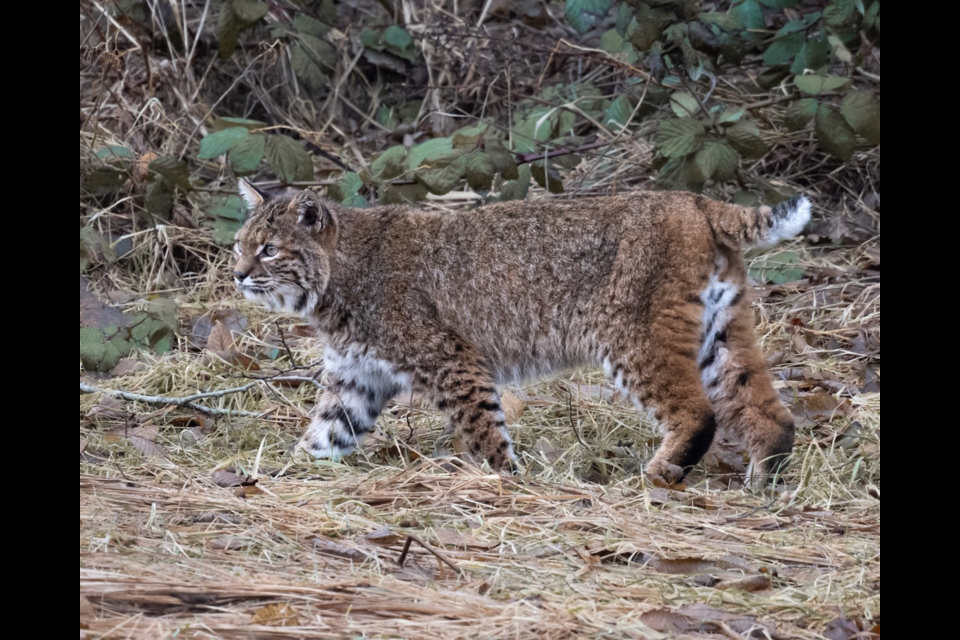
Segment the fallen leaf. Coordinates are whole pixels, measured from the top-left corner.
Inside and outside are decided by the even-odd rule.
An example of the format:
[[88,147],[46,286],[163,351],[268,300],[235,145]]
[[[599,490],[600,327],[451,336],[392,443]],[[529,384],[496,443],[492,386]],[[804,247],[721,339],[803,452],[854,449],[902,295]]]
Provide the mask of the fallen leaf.
[[249,326],[246,317],[234,310],[216,310],[194,318],[192,322],[192,331],[189,339],[191,347],[200,350],[206,347],[212,331],[216,324],[222,324],[232,333],[244,333]]
[[385,548],[390,548],[395,546],[404,540],[404,536],[394,534],[389,526],[384,526],[360,538],[360,542],[366,542],[378,547]]
[[207,350],[226,362],[234,364],[239,355],[232,332],[226,325],[221,322],[216,322],[212,329],[206,344]]
[[514,424],[518,422],[525,412],[526,406],[524,402],[516,395],[510,391],[506,391],[501,394],[501,404],[505,414],[507,424]]
[[861,630],[857,624],[850,620],[845,618],[838,618],[828,623],[823,635],[830,640],[853,640],[861,637],[860,634]]
[[251,622],[252,624],[262,626],[285,627],[296,627],[301,625],[300,621],[294,609],[290,606],[286,604],[271,604],[256,611],[253,615]]
[[847,400],[840,400],[836,396],[826,393],[816,393],[799,397],[793,404],[792,411],[800,420],[798,426],[808,426],[831,421],[835,418],[849,415],[852,410],[852,404]]
[[80,616],[95,616],[95,610],[92,604],[88,598],[81,595],[80,598]]
[[115,397],[104,394],[100,398],[97,404],[87,413],[87,418],[96,422],[119,421],[126,421],[129,415],[124,409],[123,403]]
[[724,580],[715,585],[717,589],[726,591],[731,590],[738,590],[753,593],[767,590],[772,588],[772,580],[767,576],[761,575],[757,575],[737,580]]
[[239,498],[244,499],[265,493],[255,485],[248,485],[246,486],[237,487],[233,489],[234,494]]
[[141,370],[145,369],[147,366],[133,358],[127,358],[120,361],[114,369],[110,373],[111,378],[119,378],[133,375]]
[[160,445],[156,444],[156,440],[159,435],[159,426],[155,425],[146,425],[134,428],[131,428],[126,426],[115,429],[105,436],[107,440],[115,442],[125,438],[136,448],[147,457],[166,457],[166,452]]
[[136,164],[138,174],[141,181],[146,179],[149,175],[149,165],[159,157],[155,152],[147,152],[141,155]]
[[256,480],[252,481],[247,477],[241,476],[232,471],[224,470],[213,472],[212,479],[217,485],[224,488],[230,488],[248,486],[256,485]]
[[452,529],[442,529],[437,531],[434,536],[437,545],[446,548],[452,548],[482,550],[489,550],[498,547],[500,543],[489,543],[481,541],[473,535],[469,533],[462,533]]
[[245,541],[233,538],[217,538],[210,541],[209,545],[212,550],[233,551],[246,549],[248,545]]
[[80,327],[102,329],[110,327],[124,327],[129,324],[130,318],[111,306],[106,304],[97,298],[86,278],[80,277]]
[[325,538],[314,538],[314,550],[319,554],[351,560],[357,562],[376,561],[376,557],[368,554],[358,549],[352,548]]

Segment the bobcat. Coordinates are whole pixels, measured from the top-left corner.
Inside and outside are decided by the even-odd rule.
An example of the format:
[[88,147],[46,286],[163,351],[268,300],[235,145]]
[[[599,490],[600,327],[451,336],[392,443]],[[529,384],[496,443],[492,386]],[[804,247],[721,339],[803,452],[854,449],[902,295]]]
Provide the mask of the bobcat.
[[755,339],[742,248],[770,245],[798,234],[810,220],[810,202],[801,197],[775,207],[744,208],[685,193],[653,192],[581,200],[502,203],[463,213],[435,213],[408,207],[346,208],[305,191],[292,198],[269,199],[242,181],[239,188],[252,213],[236,239],[235,285],[248,298],[275,310],[298,314],[316,326],[325,346],[324,363],[328,383],[298,448],[316,457],[339,457],[354,452],[393,396],[412,387],[422,391],[448,416],[469,456],[499,469],[510,469],[515,457],[496,386],[583,365],[600,365],[619,390],[656,417],[664,434],[663,444],[645,470],[651,481],[663,485],[678,484],[710,448],[718,429],[744,443],[751,457],[751,480],[758,481],[780,470],[794,446],[794,419],[780,402]]

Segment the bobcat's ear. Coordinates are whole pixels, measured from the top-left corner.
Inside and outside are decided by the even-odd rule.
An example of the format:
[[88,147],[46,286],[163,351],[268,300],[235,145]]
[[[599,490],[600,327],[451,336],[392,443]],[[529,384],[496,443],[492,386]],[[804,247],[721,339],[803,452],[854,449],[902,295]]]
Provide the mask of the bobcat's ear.
[[333,214],[328,207],[324,206],[314,192],[307,190],[297,195],[291,203],[290,208],[298,214],[298,224],[310,229],[316,234],[335,224],[335,220]]
[[245,180],[238,180],[238,189],[241,197],[247,205],[250,212],[252,212],[262,205],[266,200],[265,195],[250,184]]

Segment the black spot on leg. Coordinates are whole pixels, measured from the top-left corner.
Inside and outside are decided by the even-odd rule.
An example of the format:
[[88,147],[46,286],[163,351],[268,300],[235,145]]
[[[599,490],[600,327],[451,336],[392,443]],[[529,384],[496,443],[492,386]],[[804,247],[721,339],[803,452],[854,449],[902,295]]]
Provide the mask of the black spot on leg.
[[502,441],[498,447],[498,451],[502,452],[506,451],[509,447],[509,443],[505,441]]
[[716,360],[717,356],[716,351],[712,351],[699,365],[701,370],[705,370],[714,364]]
[[367,408],[367,413],[370,419],[370,421],[375,422],[379,417],[381,412],[378,406],[374,404],[370,404]]
[[482,410],[490,412],[497,412],[501,410],[501,406],[497,403],[493,402],[485,401],[478,404]]
[[737,381],[737,385],[741,387],[746,386],[749,382],[752,375],[750,371],[742,371],[738,376]]
[[705,416],[697,432],[690,438],[686,449],[676,464],[684,469],[688,469],[698,464],[703,457],[709,450],[714,440],[717,429],[717,422],[714,414],[710,414]]
[[722,343],[726,343],[728,340],[728,334],[727,330],[724,330],[716,336],[716,341]]
[[472,446],[472,450],[474,454],[479,454],[481,451],[482,447],[480,443],[479,442],[475,442]]
[[731,302],[730,307],[734,307],[738,305],[744,298],[744,294],[743,290],[738,290],[738,292]]
[[444,411],[449,407],[449,403],[445,400],[441,400],[437,403],[437,407],[439,411]]

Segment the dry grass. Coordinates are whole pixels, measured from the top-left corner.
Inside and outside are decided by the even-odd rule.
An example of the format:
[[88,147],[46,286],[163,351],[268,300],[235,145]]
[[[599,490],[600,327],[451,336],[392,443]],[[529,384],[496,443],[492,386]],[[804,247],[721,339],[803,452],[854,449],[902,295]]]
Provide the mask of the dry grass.
[[[190,413],[137,404],[114,405],[98,396],[81,396],[81,626],[87,637],[136,638],[196,637],[535,638],[677,638],[670,628],[701,637],[765,637],[759,628],[775,629],[781,638],[819,638],[838,616],[880,624],[879,394],[858,391],[865,358],[845,348],[816,347],[787,334],[793,317],[813,326],[842,323],[851,340],[878,320],[879,299],[869,301],[870,283],[802,284],[761,306],[768,351],[778,351],[785,395],[804,396],[825,372],[852,389],[829,395],[850,403],[835,417],[821,415],[801,431],[795,464],[782,491],[759,495],[741,489],[729,460],[696,475],[686,494],[648,488],[636,470],[657,446],[655,430],[615,397],[600,375],[585,371],[516,391],[526,410],[512,427],[527,471],[516,479],[469,469],[452,473],[431,456],[444,427],[439,414],[403,403],[381,421],[382,434],[346,464],[299,462],[288,457],[315,389],[310,384],[294,389],[275,384],[209,402],[224,409],[277,410],[269,420],[227,420],[199,425]],[[138,393],[174,395],[239,386],[243,372],[202,354],[180,352],[106,385]],[[237,307],[251,326],[239,344],[251,352],[271,342],[272,319],[232,299],[187,309]],[[730,615],[730,622],[699,627],[699,618],[666,616],[696,602]],[[226,468],[257,479],[256,489],[218,487],[213,474]],[[409,534],[419,537],[460,569],[460,575],[415,543],[403,567],[397,563]],[[320,349],[312,339],[289,338],[297,362],[313,362]],[[852,301],[821,307],[810,302],[833,292]],[[139,427],[160,452],[122,434]]]
[[[512,478],[473,469],[450,471],[441,416],[410,398],[400,398],[362,453],[342,463],[297,461],[289,456],[315,398],[315,385],[267,380],[242,393],[204,400],[203,405],[229,412],[269,412],[264,419],[206,417],[191,411],[90,395],[80,396],[80,638],[324,638],[485,639],[838,638],[880,630],[880,399],[879,150],[869,151],[851,166],[822,161],[808,133],[778,137],[774,151],[749,172],[777,177],[817,197],[825,237],[858,239],[826,250],[797,246],[807,276],[801,281],[758,289],[759,329],[784,399],[802,420],[794,464],[777,491],[753,494],[742,487],[743,454],[721,442],[683,492],[649,488],[639,471],[658,445],[656,428],[619,400],[599,373],[585,370],[516,390],[512,426],[525,471]],[[133,311],[158,294],[178,301],[182,331],[179,345],[162,359],[145,355],[120,378],[80,381],[139,394],[179,397],[236,387],[319,359],[320,346],[290,319],[277,320],[237,298],[226,276],[229,256],[197,227],[210,197],[233,179],[220,163],[191,163],[207,187],[179,200],[171,225],[144,225],[141,195],[108,202],[81,195],[81,222],[126,251],[119,263],[92,255],[92,280],[99,295]],[[334,79],[342,99],[364,107],[362,116],[333,97],[318,105],[282,81],[283,61],[275,48],[246,48],[226,63],[213,64],[214,43],[206,42],[208,58],[185,60],[134,46],[140,37],[93,21],[94,6],[81,1],[81,178],[95,151],[109,144],[126,144],[139,153],[194,153],[210,113],[252,115],[295,129],[300,136],[361,167],[394,139],[365,123],[379,102],[346,58]],[[417,3],[397,2],[413,32],[426,41],[431,90],[421,113],[422,129],[467,112],[506,115],[512,104],[539,91],[541,83],[582,80],[607,88],[622,80],[619,69],[601,64],[553,64],[554,78],[539,77],[548,59],[494,39],[476,41],[470,58],[443,44],[442,30],[476,26],[439,0]],[[652,148],[640,136],[624,138],[591,154],[568,181],[569,198],[648,186]],[[195,317],[217,311],[247,322],[235,345],[262,367],[251,372],[197,349],[188,337]],[[781,123],[783,104],[752,112],[768,129]],[[477,196],[464,192],[424,206],[451,208],[473,204]],[[198,30],[204,3],[187,3],[184,20]],[[509,64],[515,72],[510,89],[491,80]],[[723,83],[720,98],[736,104],[742,88]],[[543,29],[544,43],[563,38],[566,31],[554,24]],[[318,182],[328,176],[318,157]],[[524,42],[539,37],[523,26]],[[316,367],[293,372],[309,378]]]

